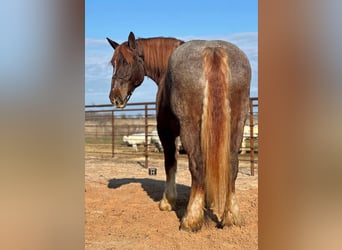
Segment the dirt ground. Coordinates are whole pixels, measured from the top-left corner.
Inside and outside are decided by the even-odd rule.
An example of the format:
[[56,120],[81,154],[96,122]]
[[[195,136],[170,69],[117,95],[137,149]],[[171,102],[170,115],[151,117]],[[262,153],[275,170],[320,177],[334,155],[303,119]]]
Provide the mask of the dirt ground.
[[179,231],[179,221],[185,212],[190,191],[190,174],[188,170],[186,156],[181,156],[178,164],[177,183],[178,199],[175,211],[167,212],[159,211],[158,202],[161,198],[164,189],[165,177],[162,158],[158,159],[151,159],[148,166],[157,168],[157,175],[149,175],[147,169],[142,167],[145,158],[124,157],[106,158],[86,154],[85,165],[85,211],[86,215],[85,228],[85,249],[258,249],[258,168],[255,169],[255,176],[250,176],[249,162],[241,162],[239,174],[236,183],[236,192],[241,212],[245,219],[246,225],[240,228],[235,226],[218,229],[213,222],[209,221],[203,226],[201,231],[194,233]]

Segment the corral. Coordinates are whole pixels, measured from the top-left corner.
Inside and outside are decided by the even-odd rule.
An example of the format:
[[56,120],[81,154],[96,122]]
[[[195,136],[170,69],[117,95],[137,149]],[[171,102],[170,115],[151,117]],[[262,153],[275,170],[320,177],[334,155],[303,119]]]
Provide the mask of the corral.
[[[92,105],[86,106],[85,123],[86,152],[101,157],[110,155],[113,157],[117,154],[131,156],[145,156],[144,162],[146,169],[148,166],[148,158],[155,157],[159,158],[161,154],[154,154],[155,151],[161,152],[162,148],[156,132],[156,114],[154,101],[148,103],[130,103],[126,109],[117,109],[110,105]],[[250,162],[251,170],[251,175],[253,175],[254,165],[257,161],[255,154],[258,150],[258,98],[250,98],[249,116],[246,121],[246,125],[244,131],[244,137],[241,150],[242,155],[247,152],[251,154],[242,156],[241,155],[240,160]],[[135,138],[136,144],[128,142],[129,138]],[[182,149],[180,141],[179,144],[180,149]]]
[[[177,181],[178,199],[175,212],[163,212],[159,210],[158,203],[164,190],[165,176],[163,168],[163,154],[155,150],[155,146],[151,144],[137,145],[137,150],[123,142],[123,136],[138,133],[144,133],[144,137],[155,130],[155,113],[153,104],[142,104],[142,110],[134,106],[129,107],[130,111],[113,111],[113,107],[106,111],[96,112],[101,119],[96,122],[92,118],[95,112],[86,114],[86,118],[85,201],[86,214],[85,235],[85,249],[257,249],[258,231],[258,173],[257,154],[254,155],[252,176],[250,156],[252,152],[240,155],[240,171],[236,182],[237,194],[242,214],[247,224],[242,227],[227,227],[223,229],[218,229],[209,221],[200,232],[193,234],[178,230],[179,220],[185,212],[190,190],[191,179],[187,164],[187,158],[185,154],[179,154]],[[157,169],[157,175],[149,176],[147,167]],[[111,129],[114,118],[114,131]],[[257,119],[254,115],[254,121],[257,125]]]

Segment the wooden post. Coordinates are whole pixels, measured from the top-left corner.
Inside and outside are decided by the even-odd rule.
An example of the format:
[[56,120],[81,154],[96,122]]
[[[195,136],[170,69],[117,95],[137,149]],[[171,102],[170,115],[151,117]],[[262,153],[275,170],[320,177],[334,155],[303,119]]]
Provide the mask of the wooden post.
[[249,105],[250,115],[249,120],[250,118],[250,156],[251,172],[251,176],[254,176],[254,133],[253,129],[254,125],[253,116],[253,101],[250,97]]

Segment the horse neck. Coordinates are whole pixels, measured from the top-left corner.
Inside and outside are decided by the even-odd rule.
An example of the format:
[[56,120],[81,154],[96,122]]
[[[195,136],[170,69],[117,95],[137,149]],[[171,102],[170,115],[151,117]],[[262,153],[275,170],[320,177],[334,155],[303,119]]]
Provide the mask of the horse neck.
[[168,60],[173,50],[183,43],[183,41],[172,38],[152,38],[148,39],[139,39],[137,40],[142,47],[144,55],[144,59],[145,75],[151,78],[158,86],[164,77],[167,69]]

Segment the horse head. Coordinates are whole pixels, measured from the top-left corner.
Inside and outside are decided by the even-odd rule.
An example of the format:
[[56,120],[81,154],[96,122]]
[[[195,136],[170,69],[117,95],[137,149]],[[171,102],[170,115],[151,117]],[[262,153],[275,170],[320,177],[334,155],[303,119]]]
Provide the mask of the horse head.
[[126,41],[120,45],[114,41],[108,38],[106,39],[113,48],[115,50],[112,58],[111,63],[113,67],[113,73],[111,83],[111,88],[109,98],[112,104],[119,108],[124,108],[126,105],[135,88],[141,85],[144,79],[145,74],[144,63],[144,58],[143,51],[141,46],[136,40],[134,34],[130,32],[127,43]]

